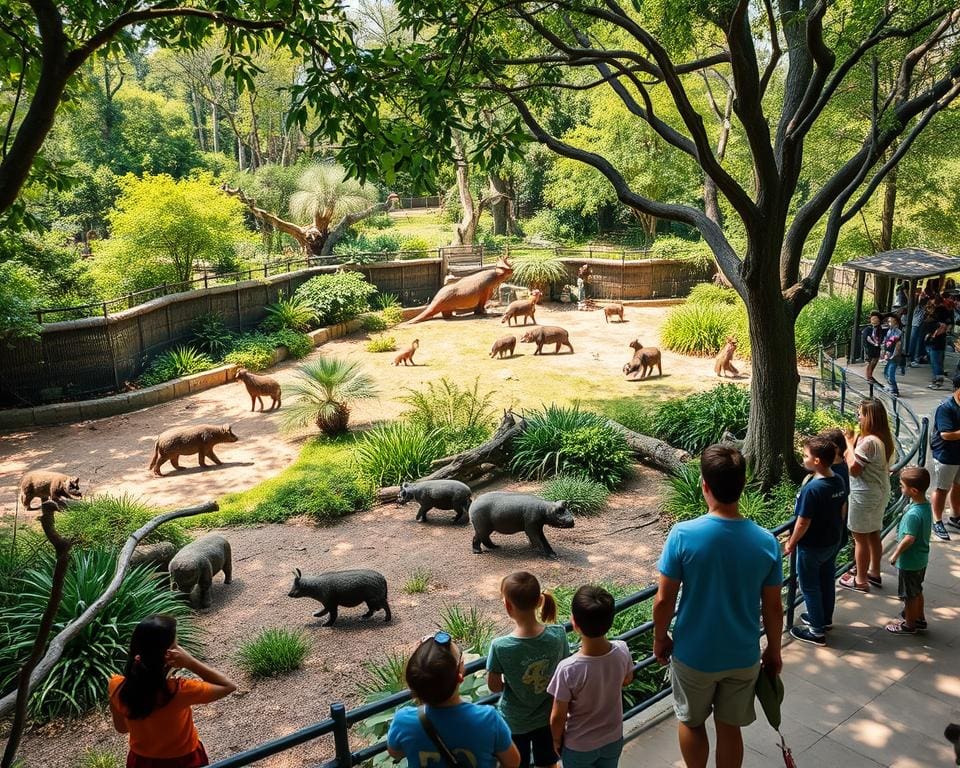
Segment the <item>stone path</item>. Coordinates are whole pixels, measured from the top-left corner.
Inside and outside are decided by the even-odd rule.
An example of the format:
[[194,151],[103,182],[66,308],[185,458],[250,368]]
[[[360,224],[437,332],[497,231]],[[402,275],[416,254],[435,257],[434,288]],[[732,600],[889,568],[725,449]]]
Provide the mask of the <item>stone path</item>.
[[[929,633],[913,637],[895,636],[885,632],[882,626],[899,612],[896,571],[887,565],[884,572],[884,588],[867,595],[839,589],[834,631],[829,634],[827,649],[792,641],[784,645],[784,681],[786,693],[782,731],[799,767],[890,768],[931,768],[954,765],[953,747],[942,736],[947,723],[960,721],[960,534],[955,532],[951,542],[931,541],[931,556],[924,587]],[[623,768],[682,768],[671,698],[665,712],[628,732],[628,742],[621,761]],[[744,731],[746,768],[769,768],[783,765],[775,735],[758,708],[758,720]],[[716,740],[710,725],[712,747]]]

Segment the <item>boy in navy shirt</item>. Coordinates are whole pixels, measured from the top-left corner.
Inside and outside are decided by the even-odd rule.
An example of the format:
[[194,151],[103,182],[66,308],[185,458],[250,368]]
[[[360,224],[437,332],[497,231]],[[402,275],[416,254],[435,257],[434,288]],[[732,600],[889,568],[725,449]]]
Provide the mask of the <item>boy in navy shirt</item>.
[[800,488],[796,502],[796,520],[793,531],[784,548],[787,555],[797,550],[797,569],[799,584],[807,609],[801,618],[807,627],[796,626],[791,629],[791,635],[799,640],[820,646],[826,646],[825,630],[832,628],[832,618],[835,601],[835,580],[836,560],[843,530],[843,508],[847,498],[846,484],[830,469],[836,457],[836,449],[831,441],[821,436],[805,439],[803,446],[803,466],[814,474],[812,479]]

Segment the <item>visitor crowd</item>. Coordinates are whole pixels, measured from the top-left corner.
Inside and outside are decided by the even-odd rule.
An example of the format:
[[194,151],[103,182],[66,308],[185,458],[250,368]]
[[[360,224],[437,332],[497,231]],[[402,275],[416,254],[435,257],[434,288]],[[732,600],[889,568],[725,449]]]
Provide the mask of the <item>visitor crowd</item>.
[[[517,571],[503,579],[500,589],[504,610],[513,623],[511,633],[493,640],[486,663],[489,690],[502,693],[497,710],[462,700],[459,691],[464,678],[463,651],[446,631],[423,637],[405,667],[405,680],[419,706],[399,709],[387,734],[388,754],[419,768],[527,768],[547,768],[616,768],[623,746],[621,689],[633,680],[634,662],[626,642],[606,638],[615,618],[614,598],[600,586],[582,585],[572,598],[571,623],[581,642],[572,654],[563,626],[556,624],[556,602],[531,573]],[[701,490],[709,512],[696,519],[672,526],[658,563],[659,583],[653,609],[655,658],[670,669],[681,753],[688,768],[705,768],[710,750],[705,723],[712,713],[717,733],[716,762],[719,768],[741,766],[744,755],[741,728],[754,722],[757,685],[761,675],[776,676],[781,670],[783,567],[779,543],[772,533],[740,514],[739,501],[747,480],[744,455],[730,445],[712,445],[701,456]],[[783,551],[796,556],[798,579],[806,610],[790,635],[801,641],[823,647],[833,626],[836,585],[863,593],[882,586],[880,534],[889,493],[889,467],[895,451],[884,406],[869,398],[858,407],[858,434],[833,429],[803,441],[803,463],[809,474],[796,496],[796,522]],[[235,683],[178,647],[174,618],[152,615],[135,628],[124,673],[109,680],[110,705],[116,730],[130,735],[127,768],[195,768],[208,764],[190,708],[215,701],[237,690]],[[884,628],[893,635],[912,635],[927,629],[922,592],[932,529],[936,532],[948,493],[955,516],[960,508],[960,375],[954,379],[954,394],[938,408],[934,431],[933,505],[926,499],[932,476],[922,467],[909,466],[900,472],[901,491],[911,501],[902,517],[890,563],[898,568],[898,588],[904,611]],[[836,562],[849,530],[853,538],[855,567],[835,582]],[[175,676],[176,669],[185,669],[200,679]],[[762,653],[759,627],[766,638]]]

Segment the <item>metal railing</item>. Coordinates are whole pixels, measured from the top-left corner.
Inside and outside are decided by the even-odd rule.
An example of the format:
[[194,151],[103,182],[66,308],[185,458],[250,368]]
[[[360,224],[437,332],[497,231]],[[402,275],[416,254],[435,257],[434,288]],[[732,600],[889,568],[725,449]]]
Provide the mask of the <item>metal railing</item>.
[[[318,768],[349,768],[372,759],[387,751],[385,739],[353,751],[350,744],[350,727],[412,701],[411,691],[406,690],[349,710],[340,702],[331,705],[329,718],[211,764],[211,768],[239,768],[325,736],[333,735],[335,758],[320,764]],[[831,379],[811,376],[802,377],[798,392],[802,396],[809,395],[812,410],[829,401],[843,413],[847,407],[855,407],[854,399],[860,395],[849,385],[848,377],[854,376],[843,369],[838,373],[831,364]],[[911,443],[904,446],[890,473],[895,473],[915,458],[920,466],[925,464],[928,418],[919,418],[896,398],[886,398],[899,409],[897,445],[902,445],[899,435],[913,435]],[[789,557],[787,573],[783,583],[786,630],[794,626],[795,610],[804,600],[798,593],[796,552]],[[616,602],[614,610],[617,614],[652,599],[656,595],[657,586],[650,586]],[[627,720],[639,714],[671,694],[673,689],[668,685],[624,711],[623,719]],[[896,495],[885,510],[883,537],[896,526],[907,500],[901,495]],[[653,621],[647,621],[615,637],[628,642],[653,633]],[[465,676],[484,671],[487,660],[481,657],[465,666]],[[651,653],[634,665],[634,675],[658,663]],[[770,530],[778,538],[792,530],[793,519]],[[500,694],[489,694],[474,702],[480,704],[495,704]],[[837,568],[837,576],[849,569],[851,563],[847,558]],[[836,362],[821,350],[821,361]],[[568,632],[572,630],[569,622],[564,626]],[[835,385],[833,391],[827,388],[827,384]]]

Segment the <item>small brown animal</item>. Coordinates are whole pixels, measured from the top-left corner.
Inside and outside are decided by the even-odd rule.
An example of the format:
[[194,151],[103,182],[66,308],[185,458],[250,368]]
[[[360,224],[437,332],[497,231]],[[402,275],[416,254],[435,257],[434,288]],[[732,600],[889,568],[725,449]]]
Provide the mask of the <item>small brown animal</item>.
[[721,377],[728,373],[735,377],[739,377],[739,370],[731,363],[737,348],[737,342],[736,337],[728,336],[725,344],[715,359],[714,371],[716,376]]
[[393,364],[398,367],[402,361],[405,367],[408,363],[415,366],[416,364],[413,359],[415,354],[419,347],[419,340],[414,338],[413,342],[400,352],[395,358]]
[[509,304],[500,323],[507,323],[511,325],[522,316],[524,320],[523,324],[526,325],[528,316],[532,321],[535,326],[536,324],[535,313],[536,307],[542,295],[540,290],[534,289],[531,293],[528,299],[517,300]]
[[515,336],[511,335],[507,335],[500,338],[494,343],[490,353],[491,358],[498,356],[501,360],[507,352],[511,358],[514,354],[517,340]]
[[624,322],[624,309],[623,304],[617,303],[619,304],[609,305],[604,307],[604,312],[605,322],[609,323],[611,318],[618,317],[620,322]]
[[569,347],[571,354],[575,352],[569,341],[568,331],[562,328],[554,326],[541,326],[537,328],[527,332],[521,337],[520,341],[524,343],[531,342],[535,343],[537,347],[534,355],[541,355],[543,344],[556,344],[555,353],[559,353],[561,346],[565,346]]
[[662,376],[662,364],[661,351],[657,348],[646,348],[637,338],[629,346],[635,351],[632,360],[624,366],[623,370],[629,380],[643,380],[652,374],[655,365],[658,370],[658,376]]
[[272,399],[271,410],[279,409],[281,405],[281,388],[279,382],[270,377],[254,374],[243,368],[239,368],[234,379],[243,381],[251,400],[251,411],[255,411],[255,404],[259,400],[260,412],[264,411],[263,397],[268,396]]
[[157,476],[161,476],[160,467],[168,460],[176,470],[182,469],[178,462],[181,455],[199,454],[199,466],[206,467],[205,459],[210,458],[216,465],[222,463],[214,453],[212,448],[221,443],[232,443],[238,440],[230,425],[221,425],[199,424],[166,430],[158,436],[149,468]]
[[34,470],[24,474],[19,484],[20,504],[25,509],[40,509],[29,506],[33,499],[38,497],[42,502],[51,500],[61,506],[61,500],[73,498],[83,498],[79,487],[80,477],[70,477],[61,473],[43,470]]

